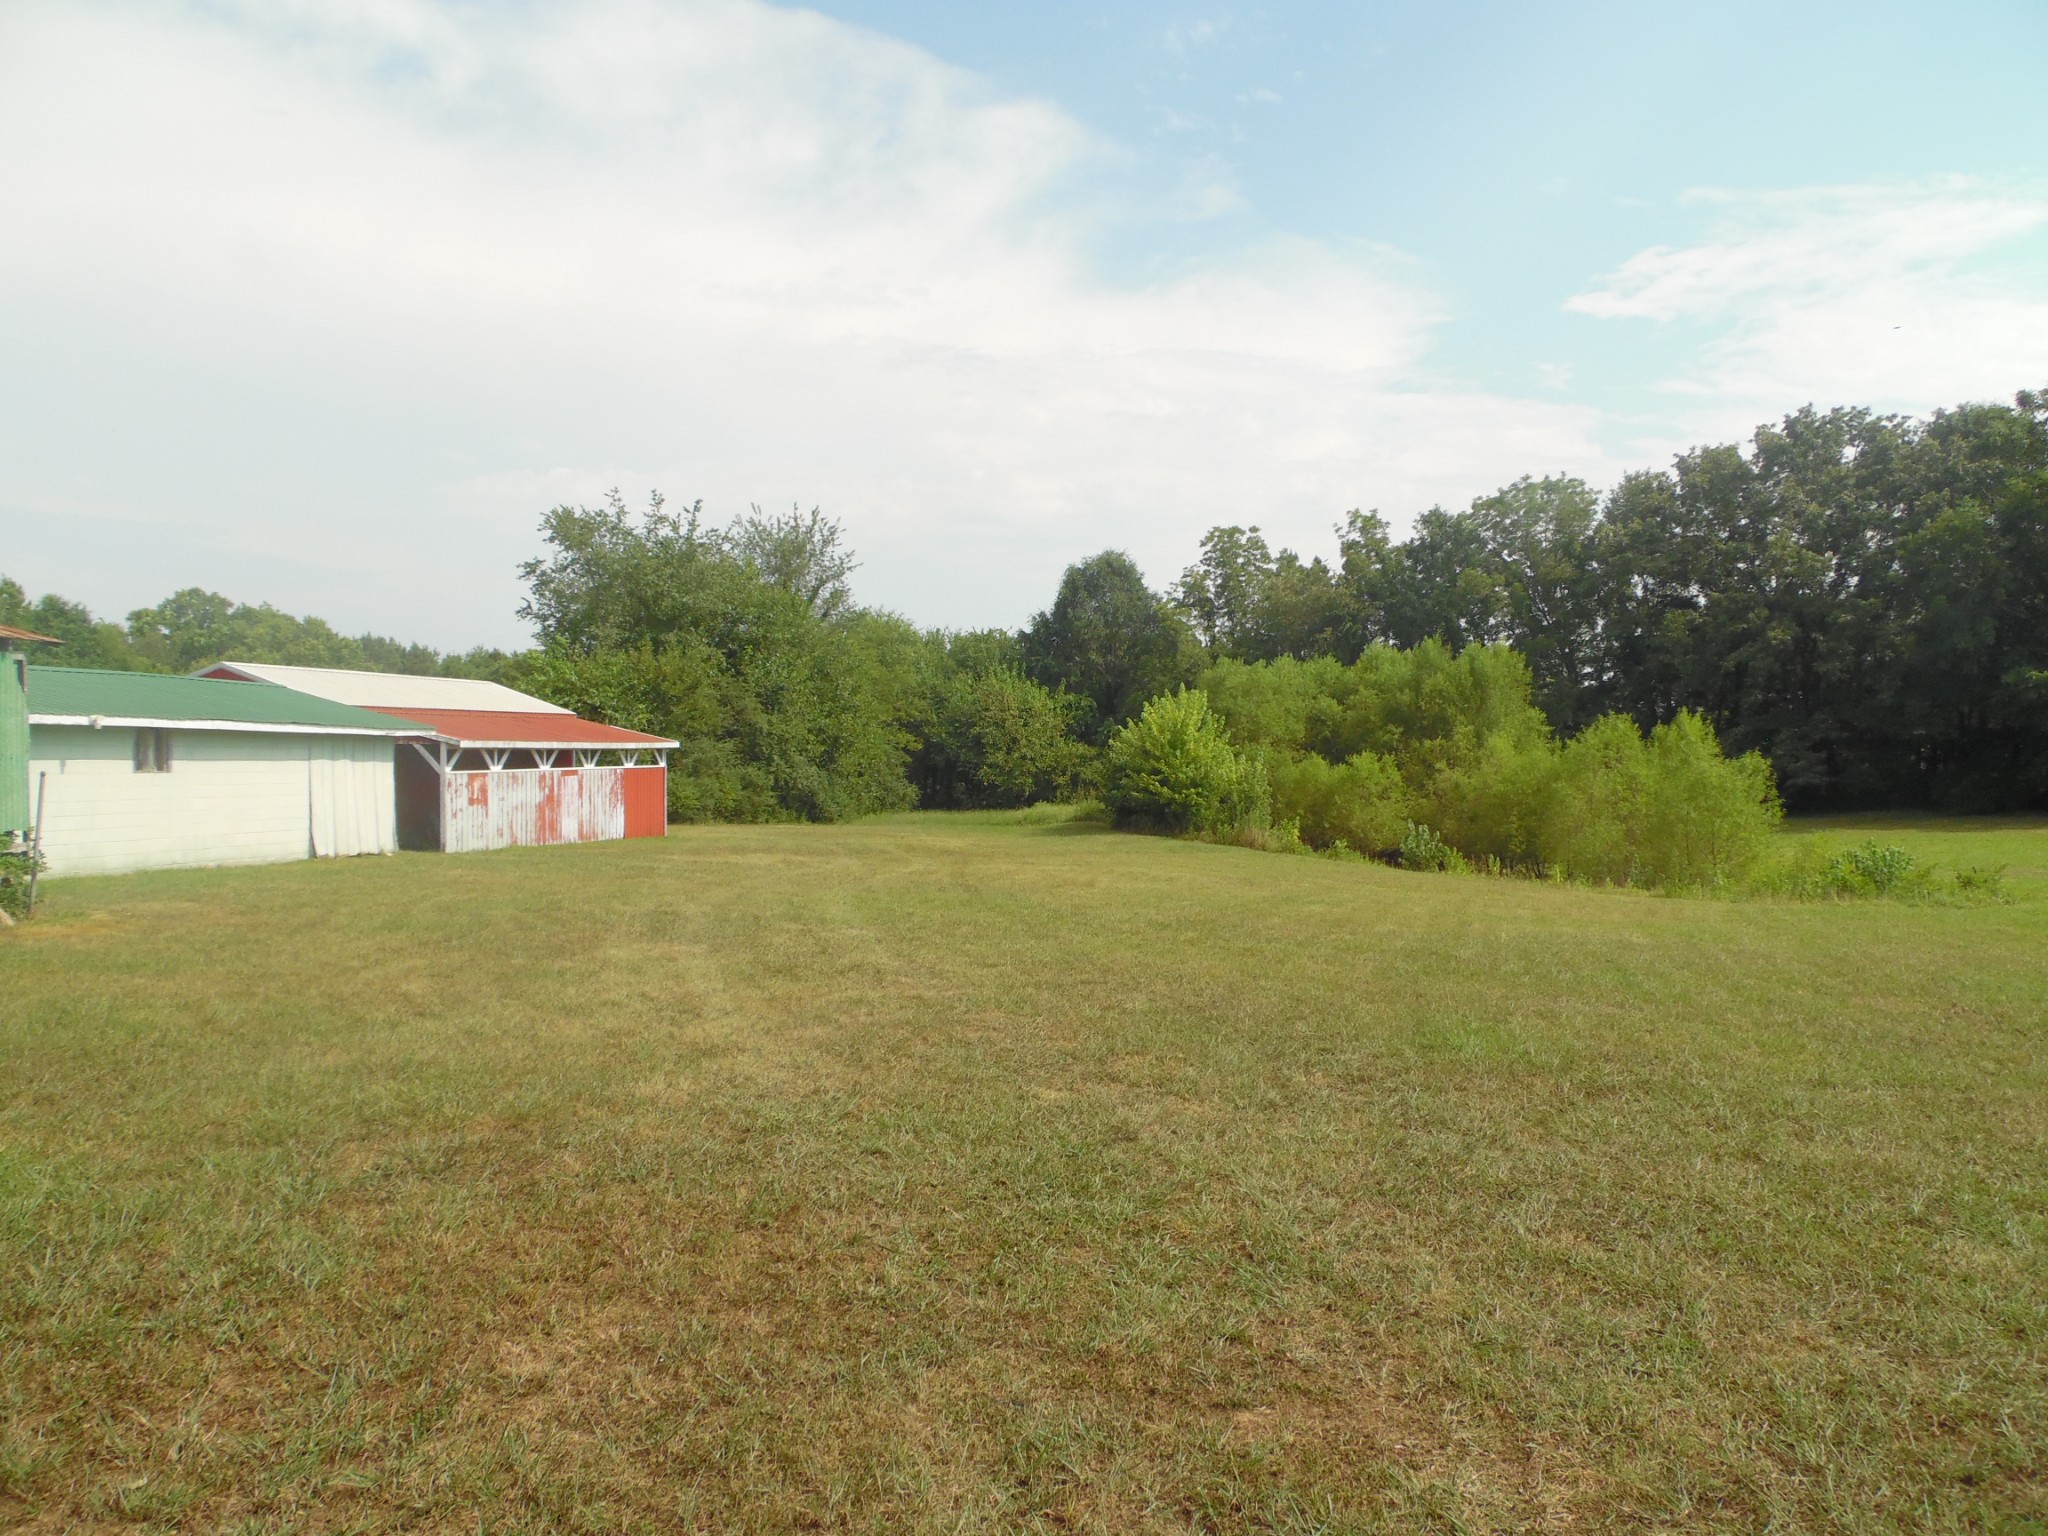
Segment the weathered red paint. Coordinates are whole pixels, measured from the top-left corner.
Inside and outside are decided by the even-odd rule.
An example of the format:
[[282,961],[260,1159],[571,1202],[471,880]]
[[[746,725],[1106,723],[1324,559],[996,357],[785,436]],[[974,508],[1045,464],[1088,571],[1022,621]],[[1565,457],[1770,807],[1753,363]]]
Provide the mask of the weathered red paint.
[[562,713],[424,709],[385,709],[384,713],[427,726],[439,735],[466,745],[511,745],[564,747],[664,747],[672,744],[666,739]]
[[624,767],[625,836],[629,838],[665,836],[667,820],[666,769],[661,766]]
[[620,839],[627,835],[625,775],[633,770],[616,767],[451,771],[443,804],[441,848],[452,853],[502,847]]

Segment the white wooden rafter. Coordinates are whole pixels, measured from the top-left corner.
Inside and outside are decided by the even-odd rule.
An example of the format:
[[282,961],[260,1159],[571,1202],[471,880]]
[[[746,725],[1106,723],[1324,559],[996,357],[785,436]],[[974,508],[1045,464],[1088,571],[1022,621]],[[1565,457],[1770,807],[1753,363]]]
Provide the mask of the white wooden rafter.
[[460,770],[460,761],[464,751],[473,752],[484,761],[485,771],[503,772],[515,750],[530,750],[536,769],[555,769],[564,767],[591,768],[606,766],[607,757],[620,767],[667,766],[670,748],[583,746],[570,748],[536,747],[528,749],[487,746],[467,747],[460,743],[438,738],[428,741],[408,739],[405,743],[442,777]]

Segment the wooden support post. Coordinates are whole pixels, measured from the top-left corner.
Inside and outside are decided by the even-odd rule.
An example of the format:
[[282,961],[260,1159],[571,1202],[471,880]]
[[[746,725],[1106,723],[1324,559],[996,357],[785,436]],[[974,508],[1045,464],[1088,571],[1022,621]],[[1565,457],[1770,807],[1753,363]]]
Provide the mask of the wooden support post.
[[47,770],[38,773],[38,781],[34,830],[33,854],[27,898],[27,913],[32,916],[36,905],[40,871],[43,863],[43,840],[44,806],[47,781]]

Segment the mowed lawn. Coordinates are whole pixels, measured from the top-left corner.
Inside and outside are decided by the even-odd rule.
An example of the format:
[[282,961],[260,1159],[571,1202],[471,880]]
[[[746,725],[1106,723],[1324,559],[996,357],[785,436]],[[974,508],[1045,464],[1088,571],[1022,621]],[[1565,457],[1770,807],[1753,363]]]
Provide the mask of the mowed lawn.
[[[266,1531],[2044,1530],[2048,1484],[2048,895],[1991,907],[1703,902],[1401,872],[992,817],[922,816],[840,827],[678,828],[664,842],[52,882],[45,915],[0,946],[0,1527]],[[1953,833],[2008,852],[1957,856],[2048,871],[2048,829],[2002,822]]]

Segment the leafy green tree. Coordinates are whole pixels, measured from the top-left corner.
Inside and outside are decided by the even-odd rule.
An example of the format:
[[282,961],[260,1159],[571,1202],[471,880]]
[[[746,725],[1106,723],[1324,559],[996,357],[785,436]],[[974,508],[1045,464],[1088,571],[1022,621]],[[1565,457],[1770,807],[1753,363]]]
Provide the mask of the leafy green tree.
[[1268,590],[1274,569],[1274,559],[1258,527],[1213,527],[1201,540],[1201,559],[1183,573],[1175,595],[1204,647],[1221,654],[1257,657],[1265,648]]
[[137,609],[128,615],[127,629],[134,651],[156,669],[184,674],[227,658],[307,666],[361,668],[367,664],[364,646],[356,639],[341,635],[319,618],[300,619],[268,605],[246,605],[200,588],[187,588],[151,608]]
[[1122,552],[1108,551],[1068,568],[1051,609],[1037,615],[1020,639],[1028,674],[1047,687],[1076,694],[1088,702],[1088,715],[1077,725],[1081,738],[1099,745],[1117,725],[1131,718],[1149,699],[1189,682],[1200,666],[1200,648],[1184,620],[1147,587],[1135,564]]
[[1405,649],[1436,638],[1455,651],[1508,638],[1507,604],[1482,526],[1474,516],[1433,508],[1417,517],[1411,537],[1399,546],[1392,566],[1383,622],[1387,640]]
[[770,584],[798,596],[819,618],[830,619],[848,610],[852,601],[847,579],[859,564],[845,543],[841,525],[814,507],[808,515],[793,507],[789,514],[765,515],[757,505],[733,525],[728,539],[731,552]]
[[111,670],[152,670],[142,658],[137,656],[120,626],[95,619],[85,606],[48,593],[31,603],[21,583],[0,575],[0,622],[59,640],[61,646],[40,648],[36,658],[39,664],[101,668]]
[[1333,580],[1335,613],[1332,654],[1347,662],[1354,660],[1370,645],[1395,642],[1392,613],[1403,586],[1402,560],[1385,519],[1376,511],[1352,509],[1337,529],[1340,564]]
[[1253,660],[1326,654],[1340,641],[1344,605],[1334,577],[1320,557],[1304,563],[1293,550],[1272,553],[1258,528],[1227,527],[1212,528],[1202,539],[1200,560],[1182,574],[1174,599],[1211,655]]
[[1346,612],[1336,576],[1319,556],[1304,564],[1295,552],[1283,549],[1276,558],[1267,579],[1259,655],[1261,659],[1304,658],[1333,654],[1343,643]]
[[[842,819],[913,804],[915,793],[906,775],[919,639],[909,625],[828,602],[830,584],[768,568],[746,534],[704,528],[699,507],[671,514],[658,494],[637,518],[614,492],[602,507],[558,506],[544,517],[541,533],[551,552],[521,566],[530,594],[521,610],[565,673],[535,669],[534,689],[551,698],[556,679],[623,653],[640,659],[642,697],[659,710],[660,729],[685,743],[671,761],[671,803],[679,817]],[[667,676],[693,679],[682,693],[658,681]]]
[[917,733],[921,739],[912,760],[912,774],[920,789],[920,803],[928,807],[1018,807],[1067,795],[1090,752],[1071,734],[1076,715],[1087,706],[1075,696],[1050,690],[1009,668],[1000,666],[982,671],[955,670],[939,684]]
[[428,646],[403,644],[377,635],[344,636],[318,618],[298,618],[268,605],[247,605],[199,588],[185,588],[153,606],[132,611],[125,627],[96,619],[84,606],[50,594],[31,604],[19,583],[0,576],[0,621],[50,635],[66,643],[39,659],[48,664],[178,673],[193,671],[225,659],[352,668],[422,674],[491,675],[507,661],[505,653],[480,649],[463,658],[445,658]]
[[1568,477],[1524,478],[1472,505],[1472,522],[1489,555],[1500,602],[1499,635],[1527,657],[1535,680],[1536,702],[1559,729],[1573,726],[1593,696],[1599,611],[1598,572],[1589,550],[1599,514],[1599,497],[1584,481]]

